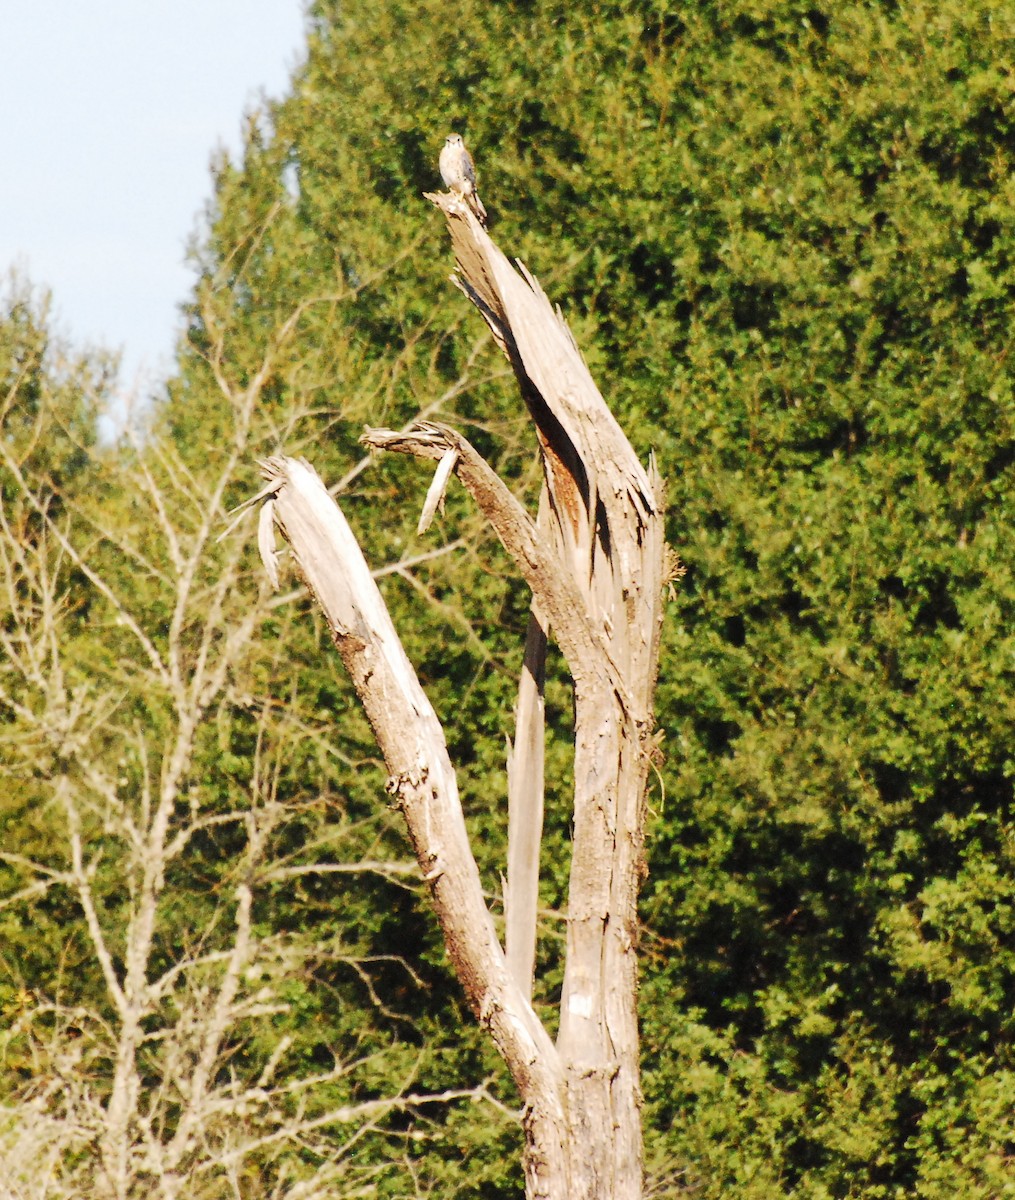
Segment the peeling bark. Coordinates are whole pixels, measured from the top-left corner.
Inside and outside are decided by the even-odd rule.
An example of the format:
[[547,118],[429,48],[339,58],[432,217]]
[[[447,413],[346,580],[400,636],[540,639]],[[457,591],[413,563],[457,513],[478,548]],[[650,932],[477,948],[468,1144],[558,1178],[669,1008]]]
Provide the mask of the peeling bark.
[[402,647],[378,589],[346,520],[312,467],[302,461],[278,457],[261,464],[268,486],[263,490],[275,522],[293,550],[297,568],[322,611],[334,641],[365,710],[390,774],[387,789],[403,813],[419,866],[429,886],[452,964],[473,1012],[490,1033],[520,1090],[533,1136],[526,1153],[527,1195],[551,1198],[568,1196],[567,1139],[558,1055],[543,1026],[511,978],[483,894],[479,873],[470,848],[454,775],[441,725]]
[[[452,470],[473,498],[532,590],[533,605],[512,755],[508,955],[501,949],[482,895],[441,727],[413,673],[353,536],[312,468],[291,459],[271,459],[265,466],[272,515],[292,547],[301,573],[320,604],[374,730],[442,927],[448,951],[473,1010],[493,1035],[522,1095],[527,1196],[566,1200],[638,1200],[642,1184],[637,1008],[637,896],[643,872],[644,798],[653,740],[653,710],[664,580],[663,497],[654,465],[645,471],[600,395],[567,325],[523,266],[513,267],[459,197],[430,195],[446,218],[458,264],[457,284],[477,307],[512,366],[535,427],[544,470],[544,504],[536,523],[465,438],[445,425],[422,421],[406,431],[367,430],[366,445],[440,462],[423,514],[429,522]],[[550,628],[575,682],[574,842],[568,901],[567,952],[557,1044],[553,1044],[530,1005],[542,803],[542,651]]]
[[533,603],[530,613],[515,715],[515,738],[508,755],[508,859],[505,892],[505,941],[509,970],[524,995],[531,1000],[536,948],[540,855],[544,809],[544,697],[547,626],[538,604]]

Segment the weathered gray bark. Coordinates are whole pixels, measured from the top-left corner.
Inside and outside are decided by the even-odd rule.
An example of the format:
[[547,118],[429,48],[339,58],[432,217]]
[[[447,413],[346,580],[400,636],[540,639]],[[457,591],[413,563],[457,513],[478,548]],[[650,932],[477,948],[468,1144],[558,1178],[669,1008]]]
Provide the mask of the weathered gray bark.
[[515,717],[515,737],[508,754],[508,857],[505,893],[505,945],[509,970],[524,995],[531,1000],[535,965],[540,857],[544,803],[544,695],[547,630],[538,605],[533,604],[529,618]]
[[[514,269],[460,199],[440,194],[429,198],[445,213],[458,261],[460,287],[476,305],[511,363],[535,426],[544,465],[545,505],[537,525],[466,440],[446,426],[422,421],[407,432],[369,430],[363,441],[374,447],[436,460],[465,485],[532,589],[534,618],[527,649],[528,680],[521,683],[511,785],[512,830],[508,965],[484,903],[442,731],[401,647],[366,565],[341,515],[309,468],[288,458],[267,463],[269,512],[290,542],[301,572],[320,603],[377,736],[422,869],[430,885],[450,956],[475,1014],[489,1028],[514,1077],[524,1104],[526,1195],[554,1200],[638,1200],[642,1182],[637,1010],[637,896],[643,869],[644,794],[650,758],[664,567],[661,484],[653,468],[645,472],[599,393],[568,329],[528,272]],[[567,953],[558,1039],[554,1047],[529,1003],[542,802],[540,657],[546,628],[552,630],[574,680],[576,705],[574,843],[567,916]],[[440,479],[427,497],[427,521],[445,481]]]
[[[562,1199],[568,1195],[567,1134],[558,1055],[543,1026],[511,978],[483,895],[480,877],[471,851],[443,730],[405,654],[375,582],[345,518],[312,468],[305,462],[279,456],[261,464],[268,485],[262,492],[268,524],[273,520],[291,546],[298,569],[323,612],[342,660],[363,704],[389,771],[388,790],[403,812],[416,857],[431,892],[449,956],[474,1014],[489,1030],[526,1103],[528,1125],[534,1129],[525,1163],[527,1195]],[[262,536],[261,551],[274,578],[274,552]],[[440,458],[449,446],[444,444],[433,457]]]
[[[536,953],[540,858],[544,810],[545,713],[544,689],[548,633],[547,622],[535,597],[531,604],[515,714],[515,737],[508,754],[508,857],[505,890],[505,945],[509,969],[524,994],[531,1000]],[[550,518],[548,494],[545,485],[541,491],[537,527],[546,536]]]

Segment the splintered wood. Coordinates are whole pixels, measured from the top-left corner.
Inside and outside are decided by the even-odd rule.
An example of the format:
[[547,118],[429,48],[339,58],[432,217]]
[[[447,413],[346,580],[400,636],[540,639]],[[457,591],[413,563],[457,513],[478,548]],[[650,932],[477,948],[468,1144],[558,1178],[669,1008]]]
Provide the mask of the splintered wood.
[[[506,892],[507,958],[497,938],[471,851],[443,731],[405,655],[367,564],[334,501],[308,464],[286,457],[262,464],[268,483],[260,497],[292,549],[296,565],[319,604],[376,735],[424,877],[429,884],[450,957],[475,1014],[489,1029],[514,1078],[524,1105],[526,1193],[551,1200],[639,1200],[642,1184],[637,998],[637,896],[642,875],[646,784],[653,747],[653,710],[665,570],[661,483],[652,464],[645,471],[603,399],[559,310],[554,309],[531,273],[509,262],[471,210],[451,193],[428,197],[445,215],[457,262],[455,282],[475,305],[510,363],[534,426],[545,478],[539,517],[535,521],[465,438],[446,425],[421,421],[406,431],[368,430],[362,440],[372,447],[438,462],[419,525],[422,532],[435,515],[452,472],[469,492],[533,592],[515,735],[509,749],[509,870]],[[548,633],[561,649],[575,685],[575,788],[565,970],[556,1044],[531,1006],[543,799],[543,672]],[[276,579],[276,552],[262,525],[261,552]]]

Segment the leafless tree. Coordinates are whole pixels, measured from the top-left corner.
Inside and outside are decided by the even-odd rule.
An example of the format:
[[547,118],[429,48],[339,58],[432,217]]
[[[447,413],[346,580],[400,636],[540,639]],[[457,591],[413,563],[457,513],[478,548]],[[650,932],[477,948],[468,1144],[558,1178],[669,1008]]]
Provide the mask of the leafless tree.
[[[197,473],[164,436],[139,437],[118,459],[116,485],[132,499],[137,519],[116,524],[101,507],[68,499],[58,506],[30,474],[12,439],[0,435],[3,486],[31,521],[32,535],[0,505],[0,744],[6,780],[37,800],[39,833],[33,844],[1,848],[4,919],[15,920],[49,901],[80,915],[83,932],[71,969],[25,980],[2,1030],[3,1104],[0,1108],[0,1197],[4,1200],[119,1200],[150,1195],[163,1200],[259,1195],[297,1200],[366,1193],[378,1168],[356,1154],[368,1135],[385,1132],[390,1114],[486,1097],[483,1087],[429,1094],[416,1087],[410,1070],[388,1096],[363,1102],[335,1103],[359,1062],[338,1056],[312,1076],[293,1066],[290,1038],[265,1036],[286,1005],[284,984],[303,971],[312,947],[297,934],[259,929],[253,915],[259,890],[307,871],[383,872],[403,880],[405,864],[342,860],[340,830],[310,863],[282,855],[275,835],[294,810],[279,798],[277,782],[293,739],[306,736],[276,698],[251,695],[242,682],[263,621],[291,610],[298,592],[274,598],[239,537],[216,542],[227,523],[225,497],[256,453],[288,431],[268,428],[257,414],[264,384],[285,357],[305,304],[269,340],[243,387],[231,373],[219,323],[206,296],[205,326],[213,331],[207,365],[231,420],[229,439]],[[252,773],[232,802],[206,802],[196,768],[201,738],[240,712],[257,742]],[[226,833],[234,856],[222,887],[202,905],[183,909],[172,877],[184,871],[197,841]],[[0,402],[0,419],[18,411],[20,378]],[[81,609],[89,608],[91,658],[82,657]],[[11,956],[0,947],[3,969],[13,970]]]
[[[524,1104],[526,1195],[554,1200],[634,1200],[643,1193],[637,1019],[637,895],[642,875],[645,792],[654,747],[653,708],[665,563],[662,487],[653,467],[644,470],[598,391],[571,333],[529,272],[511,265],[461,198],[444,194],[429,197],[444,213],[455,250],[460,288],[476,306],[513,369],[536,431],[545,479],[538,519],[533,519],[468,442],[447,425],[422,420],[407,431],[369,430],[363,441],[371,447],[437,461],[438,465],[419,526],[427,525],[454,473],[494,530],[533,592],[532,608],[509,773],[510,811],[506,954],[498,940],[471,850],[443,730],[413,671],[354,536],[312,467],[292,457],[266,460],[260,527],[261,551],[273,583],[279,581],[273,524],[291,545],[298,570],[319,603],[372,726],[389,772],[388,789],[401,809],[444,934],[448,953],[474,1012],[507,1062]],[[548,631],[554,634],[573,678],[575,697],[575,787],[565,966],[557,1039],[553,1041],[531,1004],[542,797],[542,665]]]

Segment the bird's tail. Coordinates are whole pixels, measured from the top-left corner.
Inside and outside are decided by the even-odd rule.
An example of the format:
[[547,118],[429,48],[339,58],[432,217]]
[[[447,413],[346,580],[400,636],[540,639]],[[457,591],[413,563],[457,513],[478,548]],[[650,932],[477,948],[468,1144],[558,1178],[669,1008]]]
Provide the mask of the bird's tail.
[[479,221],[481,225],[485,228],[487,224],[487,212],[475,188],[472,188],[468,194],[467,199],[469,206]]

